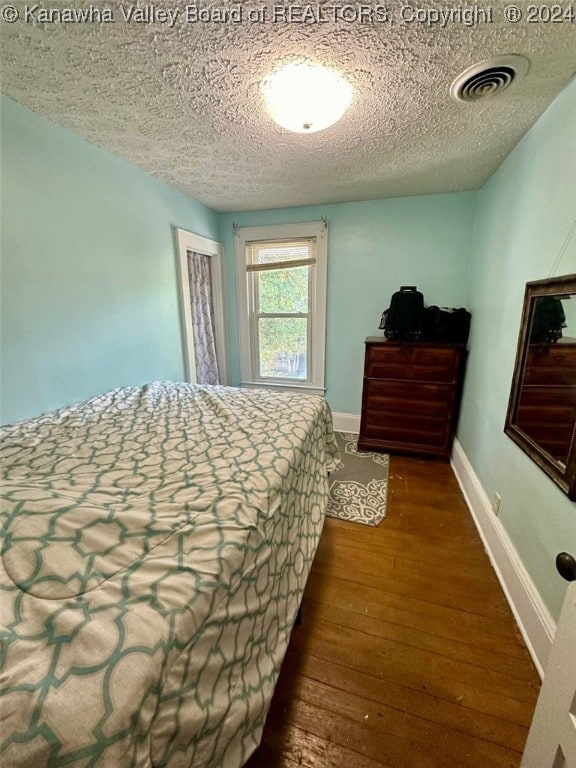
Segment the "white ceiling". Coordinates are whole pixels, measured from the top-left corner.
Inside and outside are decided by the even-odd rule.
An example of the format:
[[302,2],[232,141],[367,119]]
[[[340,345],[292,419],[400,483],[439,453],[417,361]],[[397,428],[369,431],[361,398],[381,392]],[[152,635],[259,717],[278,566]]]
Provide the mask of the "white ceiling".
[[[107,9],[114,22],[48,23],[26,19],[25,4],[17,0],[20,17],[15,23],[0,22],[1,83],[3,92],[27,107],[72,130],[219,211],[237,211],[475,189],[480,188],[576,71],[576,23],[526,22],[529,3],[517,2],[525,17],[515,24],[504,19],[505,3],[495,0],[492,5],[414,2],[414,7],[445,10],[469,7],[492,10],[492,20],[468,26],[455,20],[430,24],[410,20],[407,2],[388,1],[388,21],[379,21],[382,12],[377,4],[324,2],[312,4],[258,1],[249,3],[197,2],[215,21],[195,23],[186,19],[186,6],[193,2],[138,3],[137,9],[180,12],[174,24],[123,19],[133,5],[129,2],[43,2],[39,8]],[[260,86],[268,73],[282,63],[301,60],[331,66],[349,80],[356,93],[351,107],[337,126],[309,135],[290,133],[272,123],[263,106]],[[530,72],[499,95],[474,103],[458,103],[449,97],[450,84],[464,68],[495,55],[519,53],[530,59]],[[226,8],[242,20],[215,20]],[[278,5],[294,19],[280,21]],[[296,21],[306,13],[311,21]]]

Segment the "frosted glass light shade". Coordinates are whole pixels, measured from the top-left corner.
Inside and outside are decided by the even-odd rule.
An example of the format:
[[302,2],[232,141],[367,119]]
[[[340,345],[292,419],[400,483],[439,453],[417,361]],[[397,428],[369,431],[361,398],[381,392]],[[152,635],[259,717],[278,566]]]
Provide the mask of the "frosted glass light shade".
[[274,121],[288,130],[301,133],[313,133],[324,129],[337,122],[342,116],[352,100],[353,89],[339,74],[325,67],[302,64],[291,64],[269,75],[263,87],[266,104],[269,112]]

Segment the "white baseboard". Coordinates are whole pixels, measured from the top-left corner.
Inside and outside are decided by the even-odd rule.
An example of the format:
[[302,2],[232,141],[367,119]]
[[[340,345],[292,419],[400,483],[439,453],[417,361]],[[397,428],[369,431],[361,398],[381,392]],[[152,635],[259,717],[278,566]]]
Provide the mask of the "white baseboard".
[[494,515],[489,499],[460,444],[455,439],[452,453],[451,464],[486,550],[539,674],[543,677],[557,625],[548,610],[518,555],[512,542],[498,518]]
[[340,413],[333,413],[333,422],[335,431],[359,434],[360,428],[360,415]]

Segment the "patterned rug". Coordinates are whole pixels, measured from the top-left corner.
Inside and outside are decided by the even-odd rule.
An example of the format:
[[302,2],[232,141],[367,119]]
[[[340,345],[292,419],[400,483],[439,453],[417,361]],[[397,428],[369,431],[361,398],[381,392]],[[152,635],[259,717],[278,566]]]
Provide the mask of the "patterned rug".
[[330,497],[327,510],[329,516],[376,527],[384,518],[386,514],[388,479],[390,456],[375,452],[358,452],[357,447],[358,434],[338,432],[336,436],[340,452],[341,462],[337,469],[330,474]]

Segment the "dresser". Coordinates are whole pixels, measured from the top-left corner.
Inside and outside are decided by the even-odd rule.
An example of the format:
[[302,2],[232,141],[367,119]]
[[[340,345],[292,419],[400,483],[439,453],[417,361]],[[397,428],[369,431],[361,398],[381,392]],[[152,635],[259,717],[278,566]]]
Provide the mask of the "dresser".
[[516,418],[518,427],[531,439],[538,444],[556,460],[566,464],[572,443],[574,426],[576,415],[576,339],[569,338],[550,344],[532,344],[528,346]]
[[365,342],[365,355],[359,449],[416,454],[448,458],[450,454],[454,424],[459,404],[466,352],[465,344],[387,341],[381,337],[368,337]]

